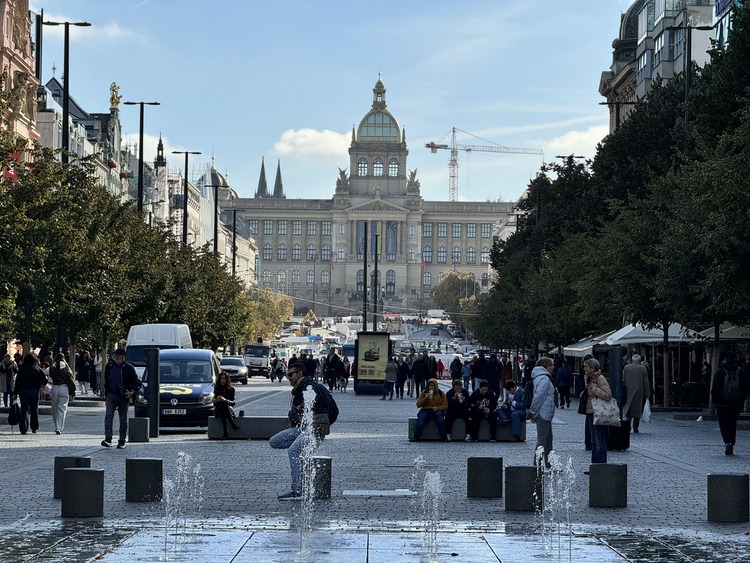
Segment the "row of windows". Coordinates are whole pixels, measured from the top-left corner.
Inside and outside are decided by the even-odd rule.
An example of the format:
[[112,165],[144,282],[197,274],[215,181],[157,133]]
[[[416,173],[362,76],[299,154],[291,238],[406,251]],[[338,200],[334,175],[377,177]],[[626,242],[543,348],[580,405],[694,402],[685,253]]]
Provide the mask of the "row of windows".
[[[314,220],[303,221],[299,220],[291,220],[291,235],[302,236],[304,227],[308,236],[317,236],[319,226],[321,236],[331,236],[333,231],[333,222],[329,220],[318,221]],[[262,234],[268,236],[274,235],[274,223],[276,223],[276,235],[288,235],[289,220],[262,220]],[[464,230],[467,238],[477,238],[477,223],[451,223],[451,237],[456,238],[462,238]],[[438,238],[448,238],[448,222],[438,222],[434,231],[432,222],[425,222],[422,226],[422,237],[432,237],[435,231]],[[492,223],[480,223],[480,237],[485,238],[492,238]],[[257,219],[251,219],[248,223],[250,231],[254,236],[260,233],[261,221]],[[408,236],[416,236],[417,230],[416,225],[408,225]],[[337,226],[338,235],[346,235],[346,225],[342,223]]]
[[[396,291],[396,272],[393,270],[387,270],[385,277],[385,291],[386,295],[394,295]],[[287,270],[281,270],[276,273],[276,283],[277,287],[284,287],[287,283]],[[364,289],[364,270],[360,269],[356,275],[356,290],[361,293]],[[300,285],[301,281],[301,272],[298,270],[291,270],[290,281],[291,285]],[[305,277],[305,283],[310,285],[316,283],[316,275],[314,270],[307,270]],[[429,272],[422,272],[422,285],[429,288],[432,284],[432,274]],[[331,284],[330,271],[326,270],[320,273],[320,283],[326,285]],[[270,285],[272,278],[271,270],[265,269],[262,275],[262,281],[264,285]],[[483,288],[489,286],[489,273],[483,273],[480,278],[480,284]],[[440,273],[438,280],[443,276]],[[475,279],[472,274],[471,281]]]
[[[379,156],[372,161],[372,176],[379,177],[384,175],[384,162]],[[357,166],[358,176],[368,176],[369,170],[369,163],[367,159],[363,157],[358,160]],[[398,176],[399,170],[399,163],[397,159],[393,158],[388,161],[388,177],[394,177]]]
[[[319,256],[315,245],[309,244],[306,250],[306,261],[314,261],[319,258],[323,262],[329,262],[332,258],[332,248],[326,244],[321,247]],[[445,246],[439,246],[436,252],[436,263],[448,263],[448,252]],[[278,245],[276,252],[276,259],[282,261],[287,260],[289,255],[287,245],[282,243]],[[457,264],[462,263],[462,249],[454,245],[450,257],[450,263]],[[291,261],[302,261],[302,245],[294,244],[291,248]],[[262,248],[262,260],[273,260],[273,246],[269,243],[265,243]],[[468,247],[465,254],[465,263],[470,264],[476,263],[476,251],[475,247]],[[425,246],[422,250],[422,257],[426,263],[433,263],[433,250],[431,246]],[[490,262],[490,247],[482,247],[480,256],[482,264]],[[341,247],[336,251],[336,260],[345,261],[345,248]],[[412,262],[416,260],[416,249],[408,249],[407,259]],[[386,260],[395,261],[396,255],[387,255]]]
[[[437,238],[447,238],[448,234],[448,222],[438,222],[436,225]],[[463,235],[464,224],[460,223],[451,223],[451,236],[454,238],[461,238]],[[480,223],[480,234],[482,238],[491,238],[492,234],[492,223]],[[476,238],[477,234],[477,223],[467,223],[465,226],[467,238]],[[424,222],[422,225],[422,231],[423,237],[433,237],[433,222]]]

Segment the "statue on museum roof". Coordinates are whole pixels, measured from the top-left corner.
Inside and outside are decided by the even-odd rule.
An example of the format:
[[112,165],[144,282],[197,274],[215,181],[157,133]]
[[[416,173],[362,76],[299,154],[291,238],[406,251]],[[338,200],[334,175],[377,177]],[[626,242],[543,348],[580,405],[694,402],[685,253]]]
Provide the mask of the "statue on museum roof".
[[420,182],[416,179],[417,173],[417,169],[412,170],[414,171],[409,171],[409,176],[407,182],[407,193],[419,193],[420,189]]
[[339,168],[339,177],[336,182],[336,193],[349,193],[349,188],[350,184],[347,172],[348,170]]
[[113,81],[110,87],[110,108],[118,108],[120,102],[122,97],[119,93],[119,89],[118,85]]

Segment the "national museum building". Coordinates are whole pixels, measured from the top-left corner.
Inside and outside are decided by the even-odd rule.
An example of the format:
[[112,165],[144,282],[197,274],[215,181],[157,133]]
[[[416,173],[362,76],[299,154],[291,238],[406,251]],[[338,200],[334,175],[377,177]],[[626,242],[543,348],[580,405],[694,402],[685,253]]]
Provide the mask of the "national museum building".
[[[408,151],[405,132],[387,109],[385,88],[380,78],[374,86],[372,106],[352,132],[349,173],[340,169],[332,199],[286,199],[278,170],[273,191],[267,190],[264,166],[255,197],[230,200],[226,209],[235,209],[244,219],[257,243],[258,253],[258,282],[261,287],[291,296],[298,310],[313,309],[318,316],[361,314],[364,283],[364,232],[367,223],[368,293],[372,295],[373,281],[379,285],[379,312],[413,314],[431,307],[430,290],[448,269],[470,273],[484,293],[490,288],[490,251],[494,237],[507,236],[514,206],[512,202],[476,202],[426,201],[421,196],[416,171],[409,171],[407,164]],[[376,249],[378,253],[378,278],[374,274]]]

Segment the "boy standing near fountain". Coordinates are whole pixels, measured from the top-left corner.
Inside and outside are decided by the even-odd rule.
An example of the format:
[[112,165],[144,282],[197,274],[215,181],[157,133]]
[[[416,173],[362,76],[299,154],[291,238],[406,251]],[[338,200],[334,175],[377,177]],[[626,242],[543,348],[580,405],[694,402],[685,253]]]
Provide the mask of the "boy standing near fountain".
[[328,414],[328,407],[327,400],[320,394],[326,391],[323,386],[315,383],[312,377],[308,377],[303,363],[295,363],[289,367],[286,375],[292,387],[291,394],[291,405],[288,415],[291,427],[276,433],[269,441],[271,447],[275,449],[287,449],[290,463],[292,485],[290,491],[278,495],[278,499],[294,501],[302,499],[302,453],[305,448],[314,451],[324,436],[314,428],[303,433],[302,426],[304,415],[304,391],[312,386],[316,394],[312,410],[314,414]]

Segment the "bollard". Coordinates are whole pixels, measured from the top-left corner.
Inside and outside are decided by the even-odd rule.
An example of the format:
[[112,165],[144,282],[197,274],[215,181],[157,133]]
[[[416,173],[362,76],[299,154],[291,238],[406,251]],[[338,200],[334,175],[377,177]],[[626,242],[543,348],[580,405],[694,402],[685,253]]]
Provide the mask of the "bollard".
[[104,493],[104,470],[88,468],[67,468],[62,470],[62,492],[61,517],[68,518],[80,518],[103,517]]
[[315,477],[313,485],[314,489],[314,499],[318,500],[331,499],[332,477],[332,458],[327,456],[314,456],[312,460],[315,471]]
[[130,443],[141,442],[149,442],[150,419],[147,417],[135,417],[129,418],[128,433],[128,440]]
[[60,456],[54,458],[54,473],[53,498],[58,499],[62,497],[62,487],[63,469],[76,467],[81,468],[90,468],[91,464],[91,457],[72,457]]
[[627,464],[597,464],[590,464],[589,471],[589,507],[627,507]]
[[502,498],[503,494],[503,457],[471,457],[467,459],[467,496],[470,498]]
[[544,502],[543,493],[543,476],[538,472],[538,468],[534,466],[508,466],[505,470],[505,511],[531,512],[542,511]]
[[707,519],[711,522],[750,522],[749,503],[749,474],[707,474]]
[[125,500],[131,502],[150,502],[161,501],[163,497],[163,464],[162,459],[156,458],[126,458],[126,496]]

